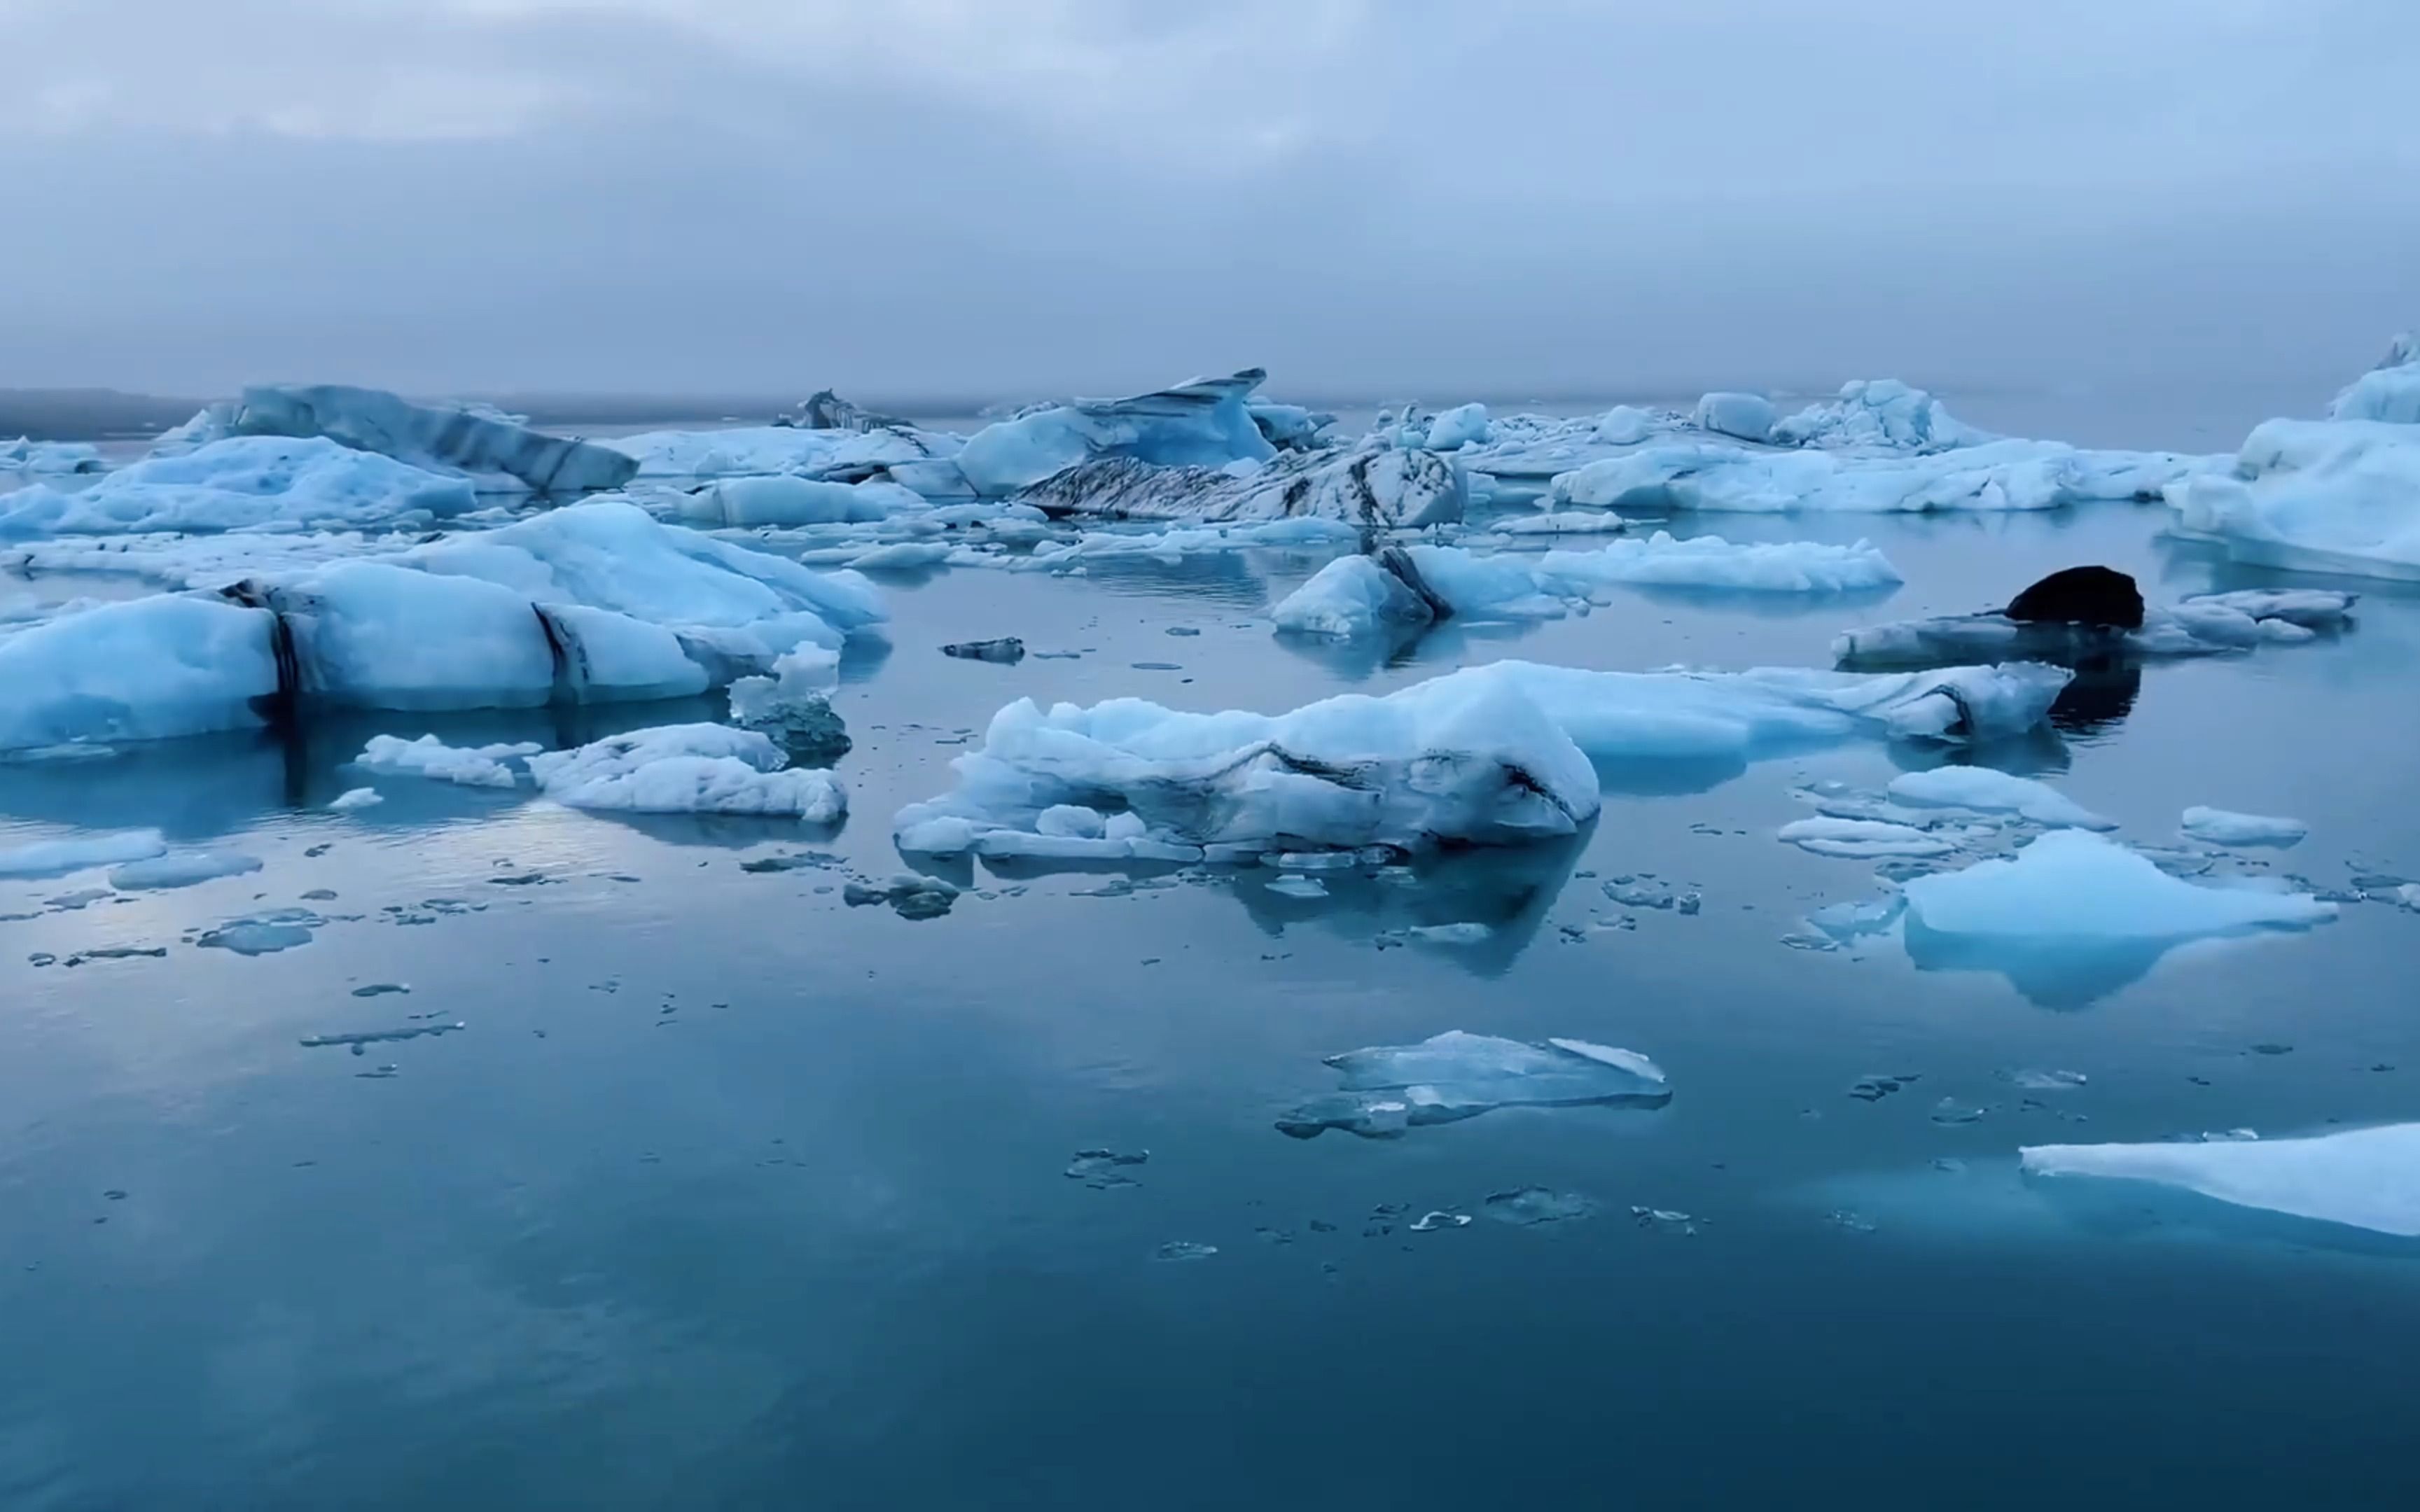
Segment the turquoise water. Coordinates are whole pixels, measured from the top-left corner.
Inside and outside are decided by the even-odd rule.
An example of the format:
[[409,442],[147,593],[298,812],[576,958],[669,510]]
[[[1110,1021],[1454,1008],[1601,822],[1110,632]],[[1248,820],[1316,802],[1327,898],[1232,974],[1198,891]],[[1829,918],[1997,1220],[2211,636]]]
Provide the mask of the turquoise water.
[[[2016,1181],[2019,1145],[2420,1119],[2419,915],[2365,903],[2320,929],[2181,949],[2045,994],[2020,971],[1921,969],[1893,939],[1830,953],[1792,948],[1808,909],[1871,895],[1870,868],[1776,844],[1802,782],[1876,787],[1918,753],[1859,744],[1730,771],[1611,773],[1606,811],[1579,844],[1438,862],[1409,889],[1340,879],[1326,901],[1272,894],[1272,873],[987,872],[939,920],[845,905],[846,879],[892,873],[888,815],[948,787],[947,763],[1013,697],[1278,708],[1506,656],[1611,668],[1817,664],[1844,625],[1987,606],[2052,567],[2102,561],[2137,572],[2153,597],[2278,581],[2155,538],[2160,512],[2112,507],[2048,518],[1693,521],[1731,537],[1876,539],[1910,579],[1887,598],[1784,606],[1643,592],[1530,631],[1453,630],[1393,658],[1288,649],[1254,617],[1318,561],[1275,553],[1094,567],[1087,580],[969,572],[892,582],[893,650],[845,667],[852,819],[835,833],[741,821],[618,820],[401,779],[363,813],[327,813],[368,733],[564,742],[714,712],[712,704],[334,725],[287,747],[250,737],[178,743],[85,766],[0,768],[0,845],[79,827],[145,826],[261,857],[264,870],[185,889],[65,906],[96,877],[1,884],[0,965],[0,1504],[15,1507],[854,1507],[1666,1504],[2386,1506],[2415,1504],[2420,1252],[2141,1195],[2081,1203]],[[2335,887],[2363,873],[2418,874],[2419,595],[2374,583],[2344,640],[2148,670],[2133,706],[2097,726],[1992,754],[2162,844],[2190,803],[2302,817],[2312,838],[2250,862]],[[1451,1030],[1597,1041],[1653,1055],[1676,1088],[1668,1106],[1506,1110],[1388,1142],[1281,1136],[1278,1116],[1336,1085],[1321,1057]],[[299,905],[326,919],[307,947],[250,958],[193,943],[229,918]],[[1006,634],[1078,656],[1002,667],[941,658],[940,642]],[[1697,913],[1617,904],[1606,885],[1643,874],[1703,900]],[[2072,1092],[2024,1094],[2006,1073],[2055,1067],[2089,1076]],[[1405,942],[1404,929],[1475,921],[1476,943]],[[456,1025],[460,1030],[347,1046],[301,1040]],[[1879,1102],[1849,1095],[1878,1072],[1919,1079]],[[1070,1162],[1099,1148],[1149,1159],[1101,1169]],[[779,872],[742,865],[809,850],[831,857]],[[1976,1122],[1936,1122],[1941,1100],[1987,1109]]]

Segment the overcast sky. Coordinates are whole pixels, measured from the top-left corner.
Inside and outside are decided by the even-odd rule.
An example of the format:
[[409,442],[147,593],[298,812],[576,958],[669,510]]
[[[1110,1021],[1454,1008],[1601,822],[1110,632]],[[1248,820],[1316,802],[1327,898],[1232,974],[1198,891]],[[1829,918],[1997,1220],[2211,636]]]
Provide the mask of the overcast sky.
[[2333,386],[2420,316],[2420,2],[2389,0],[0,0],[0,385],[94,383],[198,394],[261,378],[337,378],[430,391],[854,392],[871,396],[1113,390],[1258,362],[1302,393],[1503,393],[1803,384],[1885,373],[1945,385],[2151,384],[2240,374]]

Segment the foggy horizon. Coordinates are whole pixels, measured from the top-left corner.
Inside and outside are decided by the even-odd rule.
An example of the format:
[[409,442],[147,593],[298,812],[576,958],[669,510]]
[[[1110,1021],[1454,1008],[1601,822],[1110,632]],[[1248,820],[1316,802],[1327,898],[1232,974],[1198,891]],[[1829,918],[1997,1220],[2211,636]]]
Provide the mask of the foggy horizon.
[[1953,390],[2080,390],[2242,381],[2298,393],[2343,382],[2419,316],[2420,152],[2395,123],[2397,81],[2420,48],[2420,13],[2386,1],[1975,5],[1950,14],[1902,0],[1853,0],[1812,15],[1767,0],[1715,0],[1683,16],[1559,0],[1519,0],[1479,17],[1449,4],[1254,0],[1208,16],[1126,0],[684,5],[675,0],[348,0],[313,8],[243,0],[201,14],[157,0],[0,0],[0,45],[41,69],[0,114],[0,168],[23,205],[0,296],[0,387],[86,386],[207,398],[264,380],[352,381],[426,393],[733,396],[831,388],[871,402],[1140,392],[1195,374],[1264,365],[1272,393],[1315,400],[1595,395],[1731,385],[1812,392],[1883,375]]

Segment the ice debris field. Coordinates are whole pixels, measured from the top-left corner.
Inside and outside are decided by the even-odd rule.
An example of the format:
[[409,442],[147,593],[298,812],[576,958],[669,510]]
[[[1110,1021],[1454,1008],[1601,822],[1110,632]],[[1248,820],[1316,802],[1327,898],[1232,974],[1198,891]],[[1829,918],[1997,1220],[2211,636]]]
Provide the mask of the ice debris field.
[[[952,916],[983,864],[1001,878],[1105,872],[1102,895],[1222,871],[1249,876],[1256,908],[1370,918],[1377,944],[1483,954],[1502,947],[1503,918],[1454,916],[1450,872],[1473,852],[1549,855],[1599,824],[1608,791],[1699,792],[1806,753],[1869,745],[1908,768],[1883,784],[1788,789],[1773,848],[1857,873],[1783,941],[1823,955],[1902,951],[1917,970],[1993,973],[2045,1006],[2088,1004],[2149,973],[2170,952],[2322,929],[2363,903],[2420,912],[2420,887],[2389,875],[2335,887],[2262,869],[2313,833],[2301,819],[2221,809],[2184,790],[2164,833],[2102,813],[2001,758],[2086,723],[2112,680],[2216,657],[2315,656],[2358,627],[2351,579],[2420,579],[2420,345],[2406,337],[2318,417],[2263,423],[2232,455],[2110,451],[1987,434],[1909,384],[1863,380],[1787,414],[1761,393],[1712,392],[1688,410],[1623,406],[1580,417],[1400,407],[1349,436],[1328,415],[1264,398],[1258,369],[1128,397],[1033,403],[962,435],[864,411],[826,393],[777,424],[582,439],[546,435],[508,413],[338,386],[253,387],[114,463],[81,442],[0,445],[0,753],[12,770],[64,771],[209,736],[292,741],[346,729],[345,788],[323,810],[369,824],[386,802],[444,789],[597,815],[726,817],[827,837],[850,821],[886,832],[898,870],[849,881],[842,898],[926,927]],[[893,646],[895,594],[948,595],[963,573],[1073,595],[1143,567],[1216,575],[1244,553],[1283,553],[1299,579],[1248,612],[1263,656],[1398,657],[1433,637],[1453,662],[1401,685],[1255,711],[1201,703],[1141,645],[1111,647],[1125,672],[1089,703],[1022,696],[1023,638]],[[1871,540],[1788,539],[1729,517],[1968,517],[2111,509],[2238,564],[2326,579],[2177,595],[2086,563],[1970,612],[1896,620],[1869,612],[1911,579]],[[1659,1108],[1688,1091],[1644,1052],[1472,1027],[1327,1057],[1340,1084],[1276,1118],[1285,1134],[1393,1138],[1498,1109]],[[2213,1202],[2406,1238],[2420,1235],[2420,1167],[2407,1126],[2277,1141],[2032,1146],[2008,1159],[2029,1180],[2169,1187]],[[1831,666],[1559,666],[1490,649],[1629,594],[1681,594],[1715,611],[1819,613],[1838,627]],[[939,651],[999,688],[987,727],[960,730],[939,791],[852,816],[852,764],[880,759],[900,730],[849,727],[842,670]],[[260,857],[130,828],[30,834],[0,848],[0,880],[66,887],[44,909],[240,882]],[[632,709],[608,734],[456,744],[428,726],[469,711]],[[191,943],[249,956],[295,949],[347,916],[271,906],[221,918]],[[1697,914],[1699,893],[1626,874],[1604,889],[1627,914]],[[749,863],[767,873],[833,864],[809,850]],[[1140,1163],[1109,1150],[1078,1159],[1090,1177]],[[1564,1208],[1510,1193],[1518,1222]],[[1023,883],[975,895],[1010,907]]]

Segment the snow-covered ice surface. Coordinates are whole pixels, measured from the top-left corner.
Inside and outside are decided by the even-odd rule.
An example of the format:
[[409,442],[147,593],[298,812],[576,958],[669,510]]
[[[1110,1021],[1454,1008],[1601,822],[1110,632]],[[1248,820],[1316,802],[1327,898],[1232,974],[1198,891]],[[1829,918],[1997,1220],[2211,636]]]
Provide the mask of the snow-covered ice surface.
[[1242,461],[1229,468],[1185,464],[1159,465],[1123,454],[1075,463],[1037,480],[1010,497],[1047,514],[1115,519],[1226,521],[1317,517],[1369,527],[1409,528],[1461,520],[1469,502],[1466,474],[1452,454],[1392,447],[1284,453],[1266,462]]
[[2231,1205],[2402,1239],[2420,1239],[2420,1124],[2405,1124],[2299,1138],[2142,1144],[2055,1145],[2026,1148],[2021,1152],[2024,1171],[2035,1178],[2138,1182],[2180,1189]]
[[[647,524],[468,539],[536,517],[521,496],[487,496],[472,517],[324,532],[134,534],[0,546],[0,720],[36,742],[0,753],[0,852],[47,845],[46,874],[0,875],[0,1484],[59,1508],[475,1501],[511,1484],[568,1504],[1114,1504],[1186,1466],[1178,1501],[1589,1504],[1609,1458],[1626,1494],[1653,1504],[1786,1505],[1811,1482],[1867,1501],[2096,1505],[2121,1481],[2195,1506],[2411,1502],[2411,1241],[2175,1185],[2020,1172],[2019,1149],[2110,1144],[2223,1160],[2303,1134],[2412,1120],[2412,951],[2420,944],[2420,596],[2366,583],[2355,621],[2244,656],[2081,657],[2091,703],[2000,725],[1989,684],[1817,672],[1843,630],[2003,605],[2043,574],[2087,562],[2132,573],[2156,607],[2206,594],[2366,586],[2293,577],[2164,533],[2159,508],[1664,517],[1642,510],[1628,534],[1737,547],[1864,541],[1902,577],[1888,603],[1618,584],[1543,618],[1453,617],[1404,640],[1270,634],[1271,612],[1334,557],[1448,547],[1537,567],[1547,545],[1489,527],[1541,516],[1528,488],[1474,463],[1566,430],[1597,453],[1712,440],[1687,429],[1695,394],[1637,396],[1632,416],[1528,417],[1491,401],[1487,438],[1451,453],[1473,478],[1466,523],[1417,533],[1333,521],[1047,522],[998,501],[880,491],[891,471],[798,475],[895,506],[882,519],[710,528],[715,546],[762,557],[771,579],[669,548],[693,474],[642,480],[628,507]],[[1556,763],[1596,806],[1573,831],[1513,845],[1150,844],[1202,787],[1064,786],[1036,746],[983,847],[903,856],[892,822],[903,808],[955,795],[993,720],[1110,705],[1188,740],[1204,713],[1388,698],[1511,659],[1543,670],[1521,693],[1582,764]],[[1928,879],[2022,864],[2075,815],[2204,905],[2335,908],[2335,921],[2173,942],[1946,939],[1915,916]],[[828,824],[785,815],[569,808],[540,789],[530,761],[820,696],[854,743],[776,768],[734,755],[733,792],[827,760],[853,811]],[[1561,1039],[1652,1054],[1673,1100],[1664,1110],[1524,1105],[1526,1074],[1497,1112],[1429,1128],[1392,1088],[1347,1088],[1324,1057],[1456,1029],[1536,1057],[1553,1078],[1597,1072],[1538,1048]],[[279,684],[278,647],[240,584],[334,602],[353,628],[317,648],[403,690],[471,640],[510,650],[519,707],[382,709],[355,702],[254,710]],[[2114,384],[2067,417],[1947,394],[1977,428],[2201,454],[2239,443],[2268,407],[2164,427]],[[878,582],[887,620],[778,587],[802,553],[951,548],[941,563]],[[173,648],[180,704],[241,721],[178,738],[90,738],[144,664]],[[465,787],[351,764],[378,735],[493,757],[509,786]],[[2179,833],[2189,803],[2304,821],[2292,849],[2223,847]],[[1775,841],[1785,824],[1889,825],[1946,852],[1825,856]],[[536,607],[554,602],[608,686],[706,688],[659,701],[580,697]],[[1484,769],[1422,790],[1315,780],[1363,805],[1481,806]],[[1435,751],[1544,748],[1545,733],[1475,703]],[[1321,1102],[1376,1133],[1402,1101],[1406,1137],[1287,1138],[1275,1125]],[[104,612],[142,637],[19,661],[24,640]],[[459,588],[369,634],[389,573]],[[261,863],[182,887],[118,887],[200,854]],[[1063,1174],[1080,1151],[1147,1156],[1100,1190]],[[1470,1455],[1470,1443],[1589,1443],[1597,1455]],[[941,646],[1016,637],[1014,663],[945,656]],[[1903,1186],[1778,1199],[1863,1170]],[[1896,738],[1986,711],[1982,739]],[[804,611],[831,630],[758,657]],[[1877,455],[1876,435],[1779,452]],[[691,803],[720,794],[693,775],[669,790]]]
[[239,437],[211,443],[189,454],[146,459],[104,475],[87,486],[66,493],[41,485],[0,496],[0,540],[163,532],[202,532],[264,529],[318,529],[418,526],[470,512],[477,502],[468,483],[321,439]]
[[515,771],[504,764],[538,753],[543,748],[535,743],[499,743],[474,748],[449,747],[432,733],[409,740],[388,735],[374,736],[352,764],[361,770],[379,775],[425,778],[472,787],[511,788],[517,780]]
[[2037,511],[2097,502],[2157,501],[2168,486],[2219,471],[2222,460],[2170,454],[2080,450],[2056,441],[1993,440],[1939,453],[1862,454],[1823,449],[1773,450],[1720,440],[1672,440],[1601,459],[1552,478],[1549,496],[1556,507],[1579,506],[1632,511],[1923,513]]

